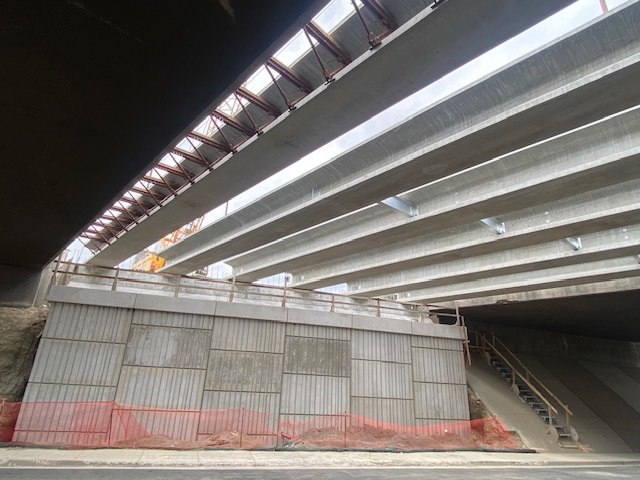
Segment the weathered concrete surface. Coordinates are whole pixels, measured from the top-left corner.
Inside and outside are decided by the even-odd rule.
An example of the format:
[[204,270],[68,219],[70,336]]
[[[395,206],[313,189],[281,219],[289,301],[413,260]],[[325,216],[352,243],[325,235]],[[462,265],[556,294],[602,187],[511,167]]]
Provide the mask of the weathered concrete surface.
[[622,229],[610,230],[580,236],[583,247],[577,251],[564,239],[521,248],[441,263],[425,267],[414,268],[370,277],[349,283],[348,293],[369,296],[378,296],[411,289],[458,283],[488,277],[495,277],[510,274],[617,258],[636,255],[640,247],[640,226],[635,225],[627,228],[625,233]]
[[10,307],[36,307],[43,304],[47,288],[51,278],[51,268],[39,269],[34,269],[10,266],[4,265],[0,265],[0,305]]
[[[15,441],[48,444],[111,444],[119,439],[161,436],[183,441],[198,441],[210,435],[229,431],[262,436],[266,446],[274,447],[278,441],[276,426],[289,435],[300,435],[298,428],[308,429],[345,421],[345,412],[351,411],[366,423],[398,421],[407,426],[455,423],[469,418],[463,369],[463,327],[401,321],[409,327],[397,334],[399,320],[356,316],[346,329],[342,313],[333,327],[326,317],[301,324],[271,320],[233,317],[233,308],[225,309],[222,317],[217,309],[207,318],[198,313],[162,312],[155,310],[134,310],[136,295],[122,308],[116,292],[95,291],[84,296],[91,305],[82,304],[76,288],[55,286],[51,291],[53,313],[36,360],[14,436]],[[429,409],[414,407],[414,392],[420,391],[420,399],[435,398]],[[93,410],[81,402],[115,402],[119,405],[104,403]],[[81,412],[89,411],[93,421],[78,418],[77,402]],[[45,414],[37,402],[50,402]],[[357,338],[357,348],[351,349],[351,337]],[[421,372],[414,381],[414,366]],[[425,328],[413,331],[413,323]]]
[[[623,10],[593,23],[541,50],[529,55],[415,115],[411,119],[352,149],[325,167],[327,180],[319,184],[320,195],[312,199],[309,190],[295,191],[294,184],[285,188],[296,193],[296,199],[284,207],[275,203],[275,213],[238,227],[231,222],[232,231],[224,237],[216,236],[208,242],[204,232],[197,233],[183,246],[176,245],[163,254],[170,260],[163,271],[184,273],[194,270],[194,265],[204,265],[253,248],[286,235],[470,167],[551,136],[558,134],[634,105],[639,92],[629,92],[626,83],[632,84],[640,67],[640,42],[634,18],[640,17],[640,7],[633,4]],[[552,118],[555,122],[541,122],[540,118]],[[184,249],[189,252],[179,259],[179,252]]]
[[[248,141],[240,147],[238,153],[226,157],[216,165],[210,174],[186,190],[91,260],[93,264],[109,266],[116,265],[192,219],[202,215],[338,136],[481,54],[571,3],[567,0],[551,2],[515,2],[504,0],[487,0],[481,4],[450,2],[433,10],[429,8],[385,39],[381,46],[366,53],[336,75],[335,81],[315,91],[298,104],[296,110],[284,114],[266,128],[263,134]],[[417,55],[421,62],[414,61]]]
[[[563,449],[552,436],[546,433],[547,427],[530,407],[521,401],[519,397],[515,395],[501,376],[491,367],[485,363],[481,356],[474,355],[472,364],[467,370],[467,378],[469,386],[483,403],[491,414],[498,416],[507,430],[517,432],[526,446],[544,452],[553,452],[567,454],[579,454],[580,450],[571,450]],[[621,448],[613,451],[631,452],[623,442]]]
[[22,399],[32,367],[40,336],[43,330],[48,311],[48,307],[30,308],[22,308],[0,307],[0,398],[5,398],[10,401],[18,401]]
[[[314,288],[349,281],[360,267],[360,276],[370,276],[372,272],[365,272],[376,248],[388,250],[388,272],[398,270],[393,260],[402,260],[402,255],[396,254],[400,249],[389,246],[424,235],[530,207],[626,181],[640,176],[640,136],[634,126],[640,119],[640,111],[631,111],[521,152],[511,154],[479,167],[427,185],[399,197],[416,207],[419,213],[410,218],[377,206],[346,216],[229,260],[238,280],[251,281],[284,271],[293,272],[293,285],[306,288]],[[414,251],[417,243],[433,246],[433,241],[415,240],[404,245],[403,252]],[[360,255],[366,262],[359,262],[347,256],[368,250],[367,255]],[[375,274],[387,273],[381,267]],[[336,271],[346,272],[341,277]]]

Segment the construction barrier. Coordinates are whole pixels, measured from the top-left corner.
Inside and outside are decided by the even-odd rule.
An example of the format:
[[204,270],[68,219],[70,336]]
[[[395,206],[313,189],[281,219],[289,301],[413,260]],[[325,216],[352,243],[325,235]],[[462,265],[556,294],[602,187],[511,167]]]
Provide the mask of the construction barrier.
[[246,409],[220,410],[190,410],[154,409],[107,402],[2,402],[0,416],[0,440],[16,445],[41,445],[74,448],[93,448],[104,447],[127,448],[193,449],[214,448],[253,449],[342,449],[391,450],[505,449],[522,448],[517,439],[494,417],[465,421],[424,420],[424,425],[402,425],[384,422],[344,412],[339,414],[310,417],[279,415],[274,412],[259,412]]

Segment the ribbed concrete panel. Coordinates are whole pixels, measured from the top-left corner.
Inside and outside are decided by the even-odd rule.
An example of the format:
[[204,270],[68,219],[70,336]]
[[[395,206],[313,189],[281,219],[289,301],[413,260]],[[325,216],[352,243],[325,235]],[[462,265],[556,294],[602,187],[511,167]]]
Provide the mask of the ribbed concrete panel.
[[[89,402],[28,402],[21,405],[20,417],[17,423],[16,430],[40,432],[108,432],[112,407],[110,402],[99,403]],[[28,441],[37,441],[37,438],[31,437]]]
[[341,340],[349,340],[351,333],[350,329],[339,328],[296,324],[288,324],[286,332],[288,336],[292,336]]
[[283,379],[281,405],[280,413],[285,414],[324,415],[338,414],[347,411],[349,407],[349,379],[341,377],[315,376],[306,375],[284,374]]
[[409,399],[413,398],[413,392],[411,382],[411,365],[363,360],[352,360],[351,392],[352,396],[369,397],[378,397],[400,399]]
[[282,369],[282,354],[255,352],[223,351],[211,350],[209,360],[209,365],[205,385],[206,390],[220,390],[246,392],[279,392],[281,387]]
[[116,392],[116,387],[72,385],[33,383],[29,383],[26,389],[23,399],[23,403],[34,402],[109,402],[114,400]]
[[206,330],[166,327],[159,327],[144,325],[132,325],[130,337],[128,342],[124,360],[124,365],[131,365],[199,369],[206,369],[211,337],[211,331]]
[[285,373],[348,377],[350,373],[350,345],[348,341],[297,337],[286,337],[286,344],[285,365],[284,369]]
[[423,383],[414,382],[416,418],[433,419],[469,420],[469,410],[466,385]]
[[460,352],[451,350],[438,350],[419,348],[412,348],[413,362],[413,380],[419,382],[444,383],[462,384],[466,383],[464,359]]
[[284,333],[285,324],[281,323],[257,320],[240,319],[221,317],[216,317],[213,329],[213,336],[211,346],[212,349],[276,353],[282,353],[284,349]]
[[413,336],[411,338],[411,347],[417,347],[433,349],[449,350],[462,351],[462,341],[455,339],[439,338],[435,337]]
[[125,343],[126,341],[133,310],[126,309],[66,303],[53,303],[43,332],[43,337],[115,343]]
[[392,428],[392,426],[384,424],[404,425],[409,426],[415,424],[414,411],[414,400],[387,399],[377,398],[352,397],[351,402],[351,425],[360,427],[366,425],[372,425],[381,427]]
[[29,382],[46,383],[55,383],[77,385],[116,386],[124,353],[125,346],[121,344],[114,344],[52,339],[43,338],[40,344]]
[[200,417],[200,412],[163,411],[128,408],[114,410],[112,416],[110,438],[111,443],[134,438],[143,438],[155,436],[166,437],[174,440],[191,441],[197,440],[197,430]]
[[220,392],[205,391],[202,406],[202,410],[198,432],[201,435],[209,435],[226,431],[241,431],[245,434],[274,435],[278,434],[277,427],[279,402],[280,394],[256,393]]
[[611,365],[587,361],[578,362],[615,393],[635,410],[640,413],[640,384],[630,376],[614,365]]
[[410,341],[408,335],[401,335],[389,333],[376,332],[360,330],[354,330],[352,334],[352,339],[351,344],[352,348],[351,355],[353,359],[372,360],[386,361],[400,363],[411,363],[411,358]]
[[212,329],[214,317],[212,316],[181,313],[152,311],[144,310],[136,310],[133,317],[133,323],[136,324],[157,326],[166,327],[177,327],[193,329]]
[[195,370],[130,366],[124,366],[122,371],[116,395],[116,402],[123,404],[154,408],[189,409],[200,409],[205,377],[205,370]]

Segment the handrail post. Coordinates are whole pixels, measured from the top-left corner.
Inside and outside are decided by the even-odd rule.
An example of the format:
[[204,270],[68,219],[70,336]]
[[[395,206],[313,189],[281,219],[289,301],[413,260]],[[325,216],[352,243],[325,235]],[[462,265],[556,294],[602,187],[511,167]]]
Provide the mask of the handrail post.
[[174,297],[178,297],[179,295],[180,288],[182,275],[178,274],[177,277],[176,285],[174,293]]
[[286,298],[287,290],[288,276],[285,275],[283,293],[281,306],[284,308],[286,307]]
[[232,303],[234,298],[234,291],[236,280],[236,275],[234,275],[232,281],[231,289],[230,291],[229,302]]
[[116,291],[117,289],[118,280],[119,276],[120,268],[118,267],[120,266],[116,267],[116,271],[114,276],[114,280],[112,286],[112,291]]
[[335,294],[332,293],[331,296],[331,303],[330,312],[335,312]]
[[380,317],[381,317],[380,304],[380,300],[378,297],[377,302],[377,315],[375,316]]

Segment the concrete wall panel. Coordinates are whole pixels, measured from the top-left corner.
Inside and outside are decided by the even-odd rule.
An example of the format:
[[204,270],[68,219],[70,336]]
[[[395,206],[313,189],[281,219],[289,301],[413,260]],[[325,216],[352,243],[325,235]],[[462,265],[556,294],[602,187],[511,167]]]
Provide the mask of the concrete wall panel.
[[116,391],[116,387],[96,386],[70,385],[58,384],[35,383],[30,382],[27,387],[23,399],[23,403],[32,402],[109,402],[114,400]]
[[231,350],[257,352],[282,353],[284,349],[284,340],[285,324],[260,320],[255,320],[221,317],[217,317],[214,323],[212,344],[211,348],[222,350]]
[[411,365],[363,360],[352,360],[351,392],[352,396],[365,397],[376,397],[402,399],[409,399],[413,398],[412,382],[411,377]]
[[206,390],[220,390],[244,392],[279,392],[281,387],[282,369],[282,355],[278,354],[258,352],[248,352],[212,350],[210,354],[208,371],[205,384]]
[[205,370],[193,370],[169,368],[163,368],[132,366],[123,366],[121,375],[116,395],[116,401],[121,404],[152,408],[185,409],[200,409],[205,377]]
[[125,346],[121,344],[71,341],[43,338],[40,344],[29,381],[40,383],[54,383],[78,385],[116,386],[124,353]]
[[132,325],[125,355],[124,364],[129,365],[181,368],[206,369],[211,339],[211,331],[207,330],[166,327],[160,327],[145,325]]
[[350,340],[351,336],[351,330],[342,328],[294,324],[288,324],[286,334],[290,336],[306,337],[322,339],[345,340]]
[[450,350],[438,350],[422,348],[412,348],[413,362],[413,369],[414,381],[421,382],[444,383],[450,383],[461,384],[466,383],[465,369],[464,360],[458,351]]
[[349,409],[349,378],[305,375],[284,374],[283,379],[281,405],[281,414],[327,415],[343,413]]
[[110,307],[62,303],[53,303],[43,333],[43,337],[65,339],[117,343],[125,343],[126,341],[133,311],[129,309]]
[[400,363],[411,363],[410,337],[406,335],[358,330],[354,330],[352,334],[352,358],[366,360],[376,360]]
[[469,410],[467,392],[467,385],[424,383],[414,382],[415,394],[415,398],[416,418],[431,419],[464,420],[469,420]]
[[350,373],[350,345],[348,341],[321,339],[301,337],[286,337],[286,351],[284,372],[289,373],[348,377]]
[[412,336],[411,339],[411,343],[412,347],[417,347],[435,349],[462,351],[463,347],[462,341],[460,339],[432,337]]
[[205,391],[202,406],[202,411],[198,433],[203,436],[228,431],[242,432],[253,435],[277,435],[277,429],[280,395],[271,393],[227,392],[221,392]]
[[350,421],[351,425],[360,427],[366,425],[373,425],[382,428],[393,428],[396,426],[410,426],[414,424],[415,420],[413,400],[386,399],[380,398],[356,397],[352,397],[351,402],[351,417]]
[[[184,313],[151,311],[147,310],[136,310],[133,319],[134,324],[158,326],[165,327],[176,327],[194,329],[212,329],[214,317],[212,316]],[[171,299],[174,300],[185,300],[183,299]]]

